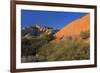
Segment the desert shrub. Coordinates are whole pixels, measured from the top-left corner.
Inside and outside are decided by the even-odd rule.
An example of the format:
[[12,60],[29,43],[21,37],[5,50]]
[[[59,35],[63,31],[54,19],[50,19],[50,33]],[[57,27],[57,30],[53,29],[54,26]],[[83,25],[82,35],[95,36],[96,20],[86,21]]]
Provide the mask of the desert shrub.
[[82,39],[86,39],[90,37],[90,32],[88,31],[82,31],[80,34],[80,35]]
[[86,43],[74,40],[63,40],[65,41],[61,41],[57,43],[50,43],[43,46],[39,48],[37,55],[38,53],[38,55],[43,57],[44,58],[48,61],[54,61],[69,60],[78,60],[89,59],[89,43]]
[[39,37],[35,38],[37,37],[28,37],[26,38],[22,38],[21,41],[21,53],[22,51],[21,55],[24,56],[34,55],[33,56],[35,55],[38,48],[42,45],[43,45],[49,41],[43,39]]
[[21,56],[25,56],[32,55],[34,52],[35,54],[35,46],[32,45],[32,41],[34,41],[27,38],[23,38],[21,42]]
[[44,40],[50,41],[54,39],[54,36],[50,34],[51,35],[44,34],[42,37],[43,41]]

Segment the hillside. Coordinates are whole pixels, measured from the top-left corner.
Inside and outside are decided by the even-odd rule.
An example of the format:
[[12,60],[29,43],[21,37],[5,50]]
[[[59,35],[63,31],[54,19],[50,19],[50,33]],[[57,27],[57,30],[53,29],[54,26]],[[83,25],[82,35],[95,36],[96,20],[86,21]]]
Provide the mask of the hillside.
[[90,27],[90,15],[88,14],[74,21],[69,24],[68,24],[63,28],[55,34],[56,39],[54,40],[59,40],[63,38],[64,37],[73,36],[73,35],[77,36],[80,35],[80,32],[85,31],[89,31]]

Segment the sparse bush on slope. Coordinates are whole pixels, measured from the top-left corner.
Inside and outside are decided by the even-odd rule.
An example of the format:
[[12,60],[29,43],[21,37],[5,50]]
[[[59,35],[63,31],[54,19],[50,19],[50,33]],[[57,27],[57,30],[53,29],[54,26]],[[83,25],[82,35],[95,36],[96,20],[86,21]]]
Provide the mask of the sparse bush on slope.
[[82,31],[80,34],[80,35],[82,39],[86,39],[90,37],[90,32],[88,31]]

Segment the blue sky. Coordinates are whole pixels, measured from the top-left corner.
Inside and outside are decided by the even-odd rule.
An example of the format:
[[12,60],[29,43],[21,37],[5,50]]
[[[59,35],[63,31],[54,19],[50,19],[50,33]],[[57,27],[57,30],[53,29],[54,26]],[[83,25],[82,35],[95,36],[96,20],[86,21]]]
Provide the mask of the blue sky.
[[21,10],[21,23],[22,27],[29,27],[29,26],[37,24],[43,26],[41,25],[51,27],[55,29],[59,29],[62,28],[71,22],[81,17],[82,16],[86,15],[87,13],[72,12],[62,12],[58,11],[60,12],[56,11],[58,12],[54,11],[44,11],[30,10]]

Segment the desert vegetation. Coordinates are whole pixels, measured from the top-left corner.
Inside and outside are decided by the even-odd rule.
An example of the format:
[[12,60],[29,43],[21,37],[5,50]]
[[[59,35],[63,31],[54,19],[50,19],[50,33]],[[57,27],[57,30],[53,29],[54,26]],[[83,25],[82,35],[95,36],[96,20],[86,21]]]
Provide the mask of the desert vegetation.
[[80,35],[82,39],[86,39],[90,37],[90,32],[88,31],[81,31]]
[[68,40],[64,40],[57,43],[49,43],[39,48],[37,53],[40,57],[41,55],[41,58],[44,58],[48,61],[60,61],[63,60],[61,61],[66,60],[84,60],[82,59],[86,60],[84,59],[89,59],[89,47],[90,49],[89,43],[85,43],[84,41],[72,40],[66,39]]

